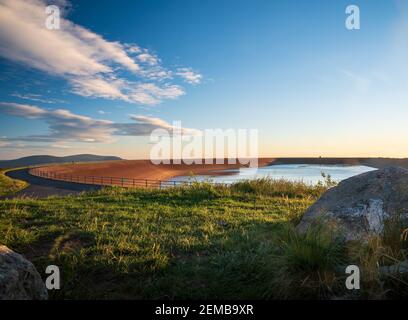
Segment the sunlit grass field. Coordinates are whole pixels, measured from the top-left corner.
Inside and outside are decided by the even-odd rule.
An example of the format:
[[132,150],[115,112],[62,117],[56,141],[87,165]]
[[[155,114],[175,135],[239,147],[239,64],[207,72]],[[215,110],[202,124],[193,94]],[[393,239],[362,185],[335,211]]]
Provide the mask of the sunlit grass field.
[[23,181],[9,178],[4,174],[8,171],[4,169],[0,169],[0,197],[12,194],[23,189],[27,186],[27,183]]
[[[364,256],[356,250],[352,251],[339,243],[334,235],[324,230],[313,230],[305,235],[297,235],[293,228],[299,221],[304,211],[327,189],[325,185],[310,186],[300,183],[262,179],[257,181],[237,183],[229,187],[198,183],[190,187],[180,187],[161,190],[108,188],[81,196],[38,200],[26,199],[0,201],[0,242],[29,258],[45,278],[46,265],[54,264],[61,268],[62,290],[49,292],[52,299],[222,299],[251,299],[294,298],[317,299],[351,297],[344,287],[344,271],[337,268],[350,262],[363,263],[359,259]],[[395,296],[407,291],[402,281],[392,281],[387,292],[374,274],[362,282],[370,289],[358,293],[356,298]],[[365,260],[368,270],[383,257],[379,256],[377,261]],[[363,247],[367,251],[373,247]]]

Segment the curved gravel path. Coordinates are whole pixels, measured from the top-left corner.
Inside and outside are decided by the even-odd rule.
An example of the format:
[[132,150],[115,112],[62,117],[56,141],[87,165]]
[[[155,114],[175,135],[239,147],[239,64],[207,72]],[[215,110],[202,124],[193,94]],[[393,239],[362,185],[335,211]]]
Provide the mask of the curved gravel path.
[[24,197],[37,198],[46,198],[50,196],[59,196],[76,195],[82,192],[87,191],[93,191],[101,189],[101,186],[67,182],[63,181],[59,181],[42,178],[30,175],[28,172],[29,169],[21,169],[7,172],[6,175],[11,178],[25,181],[30,184],[28,187],[12,195],[6,196],[0,199],[8,199]]

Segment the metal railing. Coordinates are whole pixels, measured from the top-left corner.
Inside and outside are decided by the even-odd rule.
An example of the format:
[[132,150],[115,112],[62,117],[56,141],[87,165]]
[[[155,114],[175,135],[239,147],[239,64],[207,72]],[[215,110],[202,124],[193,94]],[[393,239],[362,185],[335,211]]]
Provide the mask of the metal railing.
[[61,173],[44,170],[40,168],[33,168],[28,171],[31,175],[43,178],[54,180],[76,183],[95,185],[104,186],[116,186],[130,188],[142,187],[147,188],[162,188],[180,186],[191,186],[193,183],[193,181],[179,181],[140,179],[120,177],[98,176],[72,175],[74,174]]

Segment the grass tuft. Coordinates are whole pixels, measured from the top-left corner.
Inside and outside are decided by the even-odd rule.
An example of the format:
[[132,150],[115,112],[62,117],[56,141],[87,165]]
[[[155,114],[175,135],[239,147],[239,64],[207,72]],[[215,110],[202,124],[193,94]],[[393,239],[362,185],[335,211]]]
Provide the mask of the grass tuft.
[[5,173],[10,170],[3,169],[0,169],[0,196],[6,196],[17,192],[27,187],[29,185],[25,182],[20,180],[15,179],[11,179],[11,178],[5,175]]

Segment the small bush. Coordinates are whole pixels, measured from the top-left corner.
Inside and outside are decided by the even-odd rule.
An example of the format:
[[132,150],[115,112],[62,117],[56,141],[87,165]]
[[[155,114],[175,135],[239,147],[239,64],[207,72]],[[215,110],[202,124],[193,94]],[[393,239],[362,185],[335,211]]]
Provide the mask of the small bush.
[[327,270],[329,269],[334,270],[334,268],[342,263],[343,251],[343,246],[340,240],[334,236],[334,233],[324,228],[322,224],[319,224],[309,229],[306,233],[302,234],[297,232],[293,228],[289,227],[285,233],[281,240],[281,246],[286,265],[288,269],[294,272],[311,272]]
[[292,227],[285,228],[280,237],[278,244],[280,251],[276,258],[276,264],[274,267],[275,276],[270,288],[271,296],[277,298],[294,298],[309,299],[326,298],[334,295],[339,289],[340,282],[336,270],[338,266],[343,264],[345,259],[345,253],[343,245],[339,238],[334,233],[320,224],[310,229],[305,233],[299,233]]

